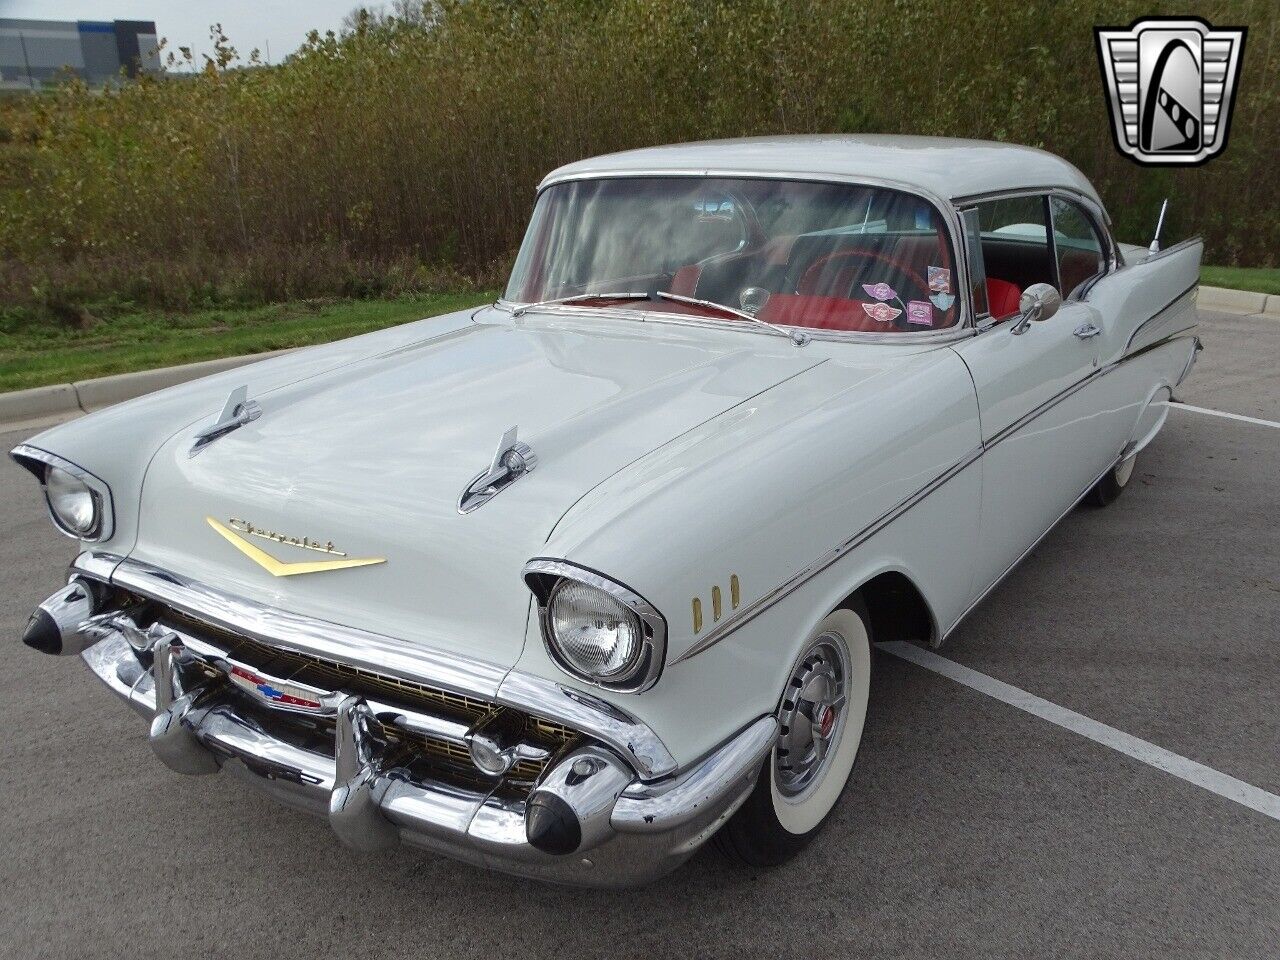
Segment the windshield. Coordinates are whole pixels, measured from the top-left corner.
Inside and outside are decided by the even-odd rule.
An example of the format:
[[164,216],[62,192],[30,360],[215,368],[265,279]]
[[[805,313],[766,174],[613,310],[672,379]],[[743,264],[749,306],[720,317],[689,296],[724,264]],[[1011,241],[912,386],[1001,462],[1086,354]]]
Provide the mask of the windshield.
[[[640,177],[573,181],[552,186],[541,194],[506,291],[506,299],[523,304],[574,297],[579,305],[610,306],[734,321],[733,315],[712,305],[719,304],[777,325],[843,331],[880,332],[924,332],[953,326],[959,317],[951,243],[943,219],[931,202],[907,193],[877,187],[768,179],[677,177]],[[608,294],[633,295],[631,300],[610,302]],[[659,293],[675,294],[685,300],[660,299]],[[582,297],[600,293],[599,303]]]

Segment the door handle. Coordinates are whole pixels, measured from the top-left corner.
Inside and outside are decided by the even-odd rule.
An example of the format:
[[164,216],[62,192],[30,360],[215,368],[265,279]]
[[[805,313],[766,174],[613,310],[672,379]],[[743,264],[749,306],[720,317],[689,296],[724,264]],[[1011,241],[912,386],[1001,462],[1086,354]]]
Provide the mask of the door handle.
[[1099,327],[1090,322],[1086,321],[1075,328],[1073,332],[1076,337],[1083,340],[1098,336],[1102,332]]

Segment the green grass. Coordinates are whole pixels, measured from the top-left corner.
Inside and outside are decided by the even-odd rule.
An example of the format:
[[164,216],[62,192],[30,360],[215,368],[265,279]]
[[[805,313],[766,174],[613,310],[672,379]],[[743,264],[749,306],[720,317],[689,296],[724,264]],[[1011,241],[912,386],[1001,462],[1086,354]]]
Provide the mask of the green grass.
[[1247,268],[1202,266],[1201,271],[1201,281],[1204,285],[1263,293],[1280,295],[1280,268]]
[[79,331],[46,323],[14,322],[0,325],[0,392],[224,357],[327,342],[410,321],[493,302],[495,291],[474,291],[379,301],[300,302],[253,308],[207,310],[178,315],[154,311],[128,312],[100,322],[88,331]]
[[[84,331],[24,318],[7,322],[0,310],[0,392],[225,357],[328,342],[406,322],[492,302],[497,297],[496,291],[472,291],[386,300],[288,303],[252,308],[223,308],[176,314],[152,310],[123,312]],[[1204,267],[1201,272],[1202,284],[1280,295],[1280,268]]]

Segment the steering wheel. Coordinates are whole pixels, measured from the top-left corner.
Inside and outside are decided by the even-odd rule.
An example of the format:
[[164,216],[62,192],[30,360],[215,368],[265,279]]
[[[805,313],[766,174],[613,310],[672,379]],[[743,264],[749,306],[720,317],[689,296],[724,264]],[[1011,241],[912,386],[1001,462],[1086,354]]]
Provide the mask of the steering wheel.
[[[913,268],[896,258],[876,251],[855,249],[833,252],[817,259],[807,268],[796,285],[795,292],[801,294],[811,282],[816,283],[824,268],[832,261],[846,259],[861,259],[878,261],[905,277],[917,286],[920,296],[927,298],[930,292],[927,282]],[[899,299],[909,299],[899,294]],[[853,292],[845,290],[845,295]]]

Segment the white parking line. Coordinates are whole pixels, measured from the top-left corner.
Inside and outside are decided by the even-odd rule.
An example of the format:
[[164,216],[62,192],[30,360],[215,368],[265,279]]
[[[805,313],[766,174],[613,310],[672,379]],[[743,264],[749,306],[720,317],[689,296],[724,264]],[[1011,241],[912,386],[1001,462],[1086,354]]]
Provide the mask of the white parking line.
[[1280,422],[1273,421],[1200,407],[1180,402],[1174,402],[1169,405],[1176,409],[1208,415],[1275,428],[1280,428]]
[[899,640],[877,644],[885,651],[958,682],[1000,701],[1048,721],[1204,789],[1280,821],[1280,797],[1196,762],[954,662],[914,645]]

